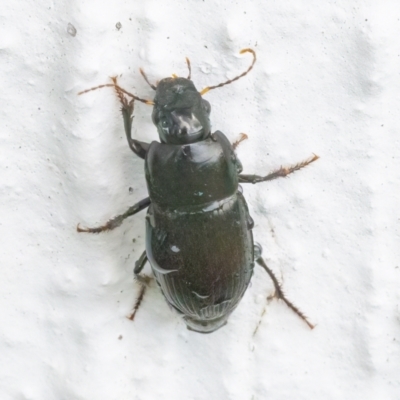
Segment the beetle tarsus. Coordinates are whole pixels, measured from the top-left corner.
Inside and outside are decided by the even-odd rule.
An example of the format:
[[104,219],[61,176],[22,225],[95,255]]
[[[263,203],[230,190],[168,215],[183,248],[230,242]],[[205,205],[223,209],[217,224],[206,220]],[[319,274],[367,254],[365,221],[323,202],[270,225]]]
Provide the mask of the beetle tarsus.
[[234,149],[236,149],[241,142],[247,139],[248,139],[248,135],[244,133],[241,133],[239,138],[232,143],[233,150]]
[[83,232],[90,233],[95,233],[95,234],[115,229],[115,228],[120,226],[122,223],[123,219],[120,218],[121,216],[115,218],[108,221],[105,225],[93,228],[81,228],[79,223],[76,230],[81,233]]
[[136,262],[134,270],[134,277],[136,281],[140,284],[141,288],[139,295],[135,303],[133,310],[131,315],[127,318],[133,321],[142,301],[147,287],[151,279],[148,275],[139,275],[148,260],[147,255],[145,250]]
[[273,282],[275,288],[275,292],[274,297],[283,300],[287,306],[299,316],[309,327],[311,330],[315,327],[299,309],[299,308],[294,305],[291,301],[287,299],[283,291],[282,286],[278,281],[276,277],[272,271],[267,265],[261,256],[255,260],[256,262],[265,269],[268,274]]
[[141,287],[139,295],[136,301],[132,312],[127,318],[133,321],[137,312],[144,297],[144,296],[147,286],[143,284],[141,284]]
[[320,158],[315,153],[313,156],[306,160],[298,163],[292,166],[286,167],[280,167],[278,170],[274,171],[266,176],[252,175],[239,175],[239,182],[242,183],[254,183],[252,184],[273,180],[282,177],[286,177],[286,176],[303,168],[311,163],[315,161]]

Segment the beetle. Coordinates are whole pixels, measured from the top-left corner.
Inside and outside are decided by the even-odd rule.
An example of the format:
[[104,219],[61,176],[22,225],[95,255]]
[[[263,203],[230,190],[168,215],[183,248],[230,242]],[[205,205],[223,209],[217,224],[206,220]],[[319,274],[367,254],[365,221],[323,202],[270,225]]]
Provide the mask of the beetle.
[[[310,328],[314,327],[297,307],[287,299],[278,280],[262,258],[261,246],[253,242],[252,229],[254,225],[239,183],[259,183],[286,176],[304,167],[318,159],[316,155],[295,165],[286,168],[282,167],[265,176],[242,174],[242,165],[236,155],[235,148],[243,138],[232,144],[221,131],[211,132],[210,116],[211,108],[210,103],[202,97],[208,91],[232,83],[249,73],[256,61],[255,50],[245,48],[240,53],[250,53],[253,57],[252,63],[246,71],[232,79],[214,86],[209,86],[199,92],[191,79],[191,62],[186,59],[189,71],[188,78],[178,77],[164,78],[155,85],[150,83],[144,71],[140,69],[142,76],[155,92],[154,100],[143,99],[123,89],[113,77],[111,83],[84,90],[80,94],[106,87],[113,87],[121,103],[125,131],[130,149],[145,162],[145,173],[149,196],[132,206],[124,213],[110,220],[104,225],[93,228],[76,227],[79,232],[99,233],[119,227],[123,220],[147,208],[146,223],[146,248],[135,265],[134,274],[143,286],[130,318],[133,319],[145,293],[146,283],[140,273],[148,260],[166,301],[183,317],[188,329],[202,333],[210,333],[224,326],[243,296],[251,280],[255,263],[264,268],[273,281],[276,297],[284,301]],[[135,100],[153,106],[152,120],[158,131],[160,142],[145,143],[132,138],[132,123]]]

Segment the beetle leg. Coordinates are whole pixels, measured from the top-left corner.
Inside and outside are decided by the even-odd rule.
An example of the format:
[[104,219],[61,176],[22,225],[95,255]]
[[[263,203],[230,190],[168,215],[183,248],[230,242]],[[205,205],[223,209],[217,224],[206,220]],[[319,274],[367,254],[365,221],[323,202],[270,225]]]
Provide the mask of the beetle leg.
[[116,90],[119,98],[122,105],[121,110],[124,122],[124,127],[129,146],[132,151],[141,158],[144,159],[146,155],[148,149],[150,145],[147,143],[136,140],[132,138],[132,127],[134,104],[134,99],[128,101],[121,91],[116,86]]
[[133,321],[136,314],[139,308],[144,296],[146,289],[146,285],[143,285],[142,283],[139,295],[136,301],[132,312],[127,318]]
[[145,265],[148,259],[147,256],[146,251],[143,251],[142,255],[140,257],[136,262],[135,264],[134,273],[135,277],[141,272]]
[[136,301],[132,312],[127,318],[133,321],[136,314],[144,297],[145,292],[150,279],[149,277],[145,275],[143,276],[139,275],[148,260],[147,255],[145,250],[140,257],[135,263],[134,274],[136,280],[137,280],[141,287],[139,295]]
[[149,283],[151,279],[149,276],[145,275],[139,275],[140,273],[143,269],[145,265],[148,260],[146,250],[145,250],[140,257],[135,263],[134,274],[134,278],[142,285],[147,286]]
[[272,271],[267,265],[260,254],[256,261],[257,263],[264,268],[269,275],[273,283],[275,288],[275,292],[274,297],[283,300],[288,307],[293,311],[313,330],[314,326],[307,318],[292,302],[286,298],[281,285]]
[[248,135],[244,133],[240,133],[240,137],[233,142],[232,145],[233,149],[236,150],[236,149],[241,142],[247,139],[248,139]]
[[137,213],[146,208],[150,205],[151,201],[149,197],[147,197],[132,206],[124,213],[110,220],[104,225],[98,227],[92,228],[81,228],[78,223],[77,230],[79,232],[98,233],[114,229],[122,224],[123,220]]
[[147,143],[136,140],[132,138],[132,126],[134,106],[134,100],[138,98],[133,97],[129,102],[124,93],[131,95],[120,87],[117,82],[117,77],[111,77],[114,84],[114,88],[119,99],[122,105],[121,110],[123,116],[125,132],[126,134],[129,146],[133,152],[141,158],[144,159],[146,155],[148,149],[150,145]]
[[289,167],[282,167],[274,171],[266,176],[250,175],[245,175],[243,174],[239,175],[239,183],[252,183],[254,184],[260,182],[268,181],[282,177],[285,177],[291,173],[299,170],[313,162],[317,160],[320,157],[314,154],[312,157],[306,160]]

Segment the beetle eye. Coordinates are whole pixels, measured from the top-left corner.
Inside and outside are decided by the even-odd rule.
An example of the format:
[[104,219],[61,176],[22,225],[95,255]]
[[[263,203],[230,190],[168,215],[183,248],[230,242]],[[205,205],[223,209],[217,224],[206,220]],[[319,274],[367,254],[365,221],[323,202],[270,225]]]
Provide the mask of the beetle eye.
[[211,108],[210,103],[206,100],[203,99],[202,102],[204,108],[209,115],[211,111]]
[[163,128],[167,128],[168,126],[168,122],[166,118],[164,117],[162,117],[161,120],[161,125]]

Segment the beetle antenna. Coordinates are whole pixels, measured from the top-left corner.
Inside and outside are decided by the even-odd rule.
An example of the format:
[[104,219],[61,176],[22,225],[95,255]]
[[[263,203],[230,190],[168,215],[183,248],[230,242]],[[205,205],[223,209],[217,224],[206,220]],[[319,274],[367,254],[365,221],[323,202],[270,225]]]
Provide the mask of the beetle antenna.
[[147,77],[147,76],[142,68],[139,68],[139,70],[141,74],[150,87],[154,90],[156,90],[156,86],[149,82],[148,78]]
[[92,91],[106,87],[114,87],[114,84],[104,84],[102,85],[101,85],[87,89],[78,93],[78,95],[81,95],[86,93]]
[[224,86],[233,82],[243,77],[249,73],[252,69],[256,61],[256,54],[254,50],[249,48],[245,48],[240,51],[240,55],[241,54],[248,52],[252,54],[253,55],[253,59],[252,63],[248,69],[246,71],[239,75],[227,81],[214,86],[209,86],[203,89],[200,93],[202,95],[206,93],[210,90]]
[[78,95],[81,95],[86,93],[92,91],[106,87],[112,87],[133,98],[133,99],[149,105],[154,105],[154,102],[150,100],[140,98],[137,96],[127,91],[121,87],[117,84],[117,79],[116,77],[112,77],[113,83],[111,84],[105,84],[90,88],[85,90],[78,93]]
[[[116,81],[116,77],[112,80],[115,82],[114,85],[113,86],[118,90],[127,95],[131,97],[135,100],[139,101],[148,105],[154,105],[154,102],[150,100],[140,98],[127,91],[118,85]],[[114,80],[115,78],[115,81]]]
[[188,65],[189,74],[187,78],[189,81],[191,78],[191,65],[190,61],[188,57],[184,58],[186,59],[187,67]]

